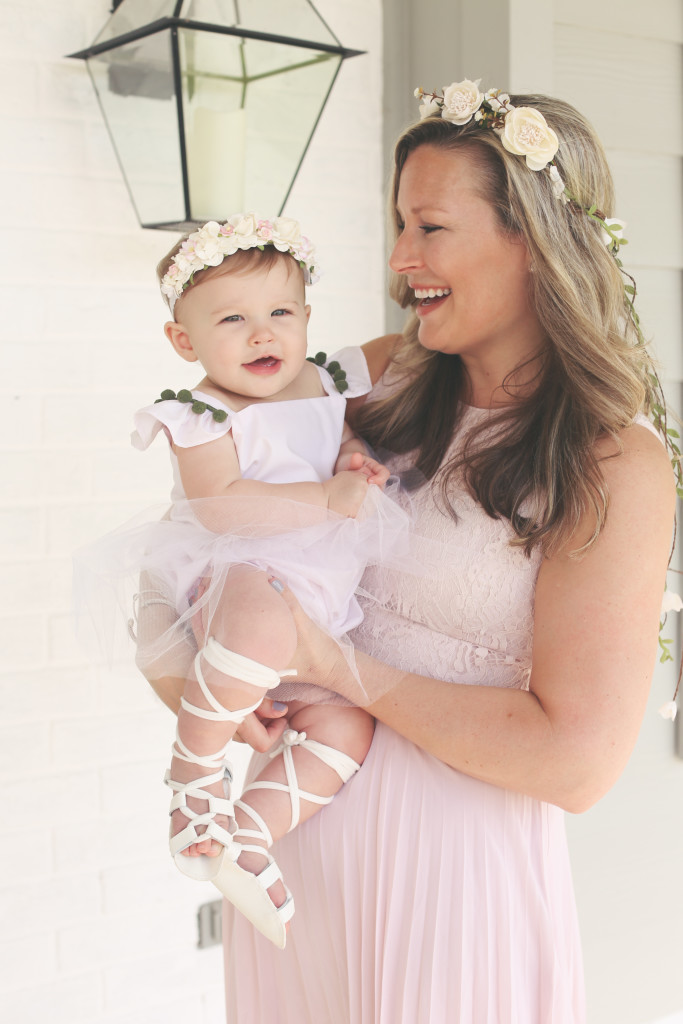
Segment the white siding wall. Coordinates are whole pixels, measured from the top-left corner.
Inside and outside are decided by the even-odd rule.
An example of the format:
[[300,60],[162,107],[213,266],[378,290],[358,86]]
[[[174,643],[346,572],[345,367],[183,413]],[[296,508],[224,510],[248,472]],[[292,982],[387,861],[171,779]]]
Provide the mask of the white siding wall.
[[[83,63],[62,57],[91,43],[108,16],[109,0],[0,0],[0,195],[3,374],[0,389],[2,495],[0,499],[2,586],[0,590],[0,804],[0,1003],[4,1020],[26,1024],[219,1024],[223,1020],[221,950],[196,951],[195,908],[215,894],[184,879],[170,863],[165,842],[167,793],[161,783],[172,734],[172,720],[134,671],[121,667],[113,676],[88,666],[72,638],[70,611],[70,552],[148,503],[166,500],[169,483],[164,445],[141,456],[127,445],[132,411],[166,387],[192,384],[193,372],[173,355],[160,330],[165,314],[154,280],[154,265],[175,236],[139,229]],[[383,226],[381,158],[381,13],[379,0],[317,0],[318,8],[346,46],[371,51],[344,64],[287,209],[317,242],[327,274],[312,293],[311,347],[328,350],[381,333],[383,321]]]
[[[662,374],[672,406],[681,412],[683,279],[683,8],[677,0],[651,0],[646,5],[634,0],[577,0],[569,6],[556,0],[554,30],[554,93],[575,104],[591,118],[606,146],[616,181],[618,214],[627,220],[629,246],[622,252],[639,288],[638,305],[646,332],[661,363]],[[683,1009],[681,966],[683,962],[683,892],[679,881],[683,858],[683,762],[674,756],[676,728],[658,718],[656,708],[671,696],[676,677],[671,665],[657,669],[648,711],[634,755],[624,775],[609,795],[592,812],[568,821],[586,960],[587,986],[591,1024],[641,1024]],[[671,615],[667,635],[678,636],[678,624]],[[669,588],[680,591],[679,577],[670,573]]]

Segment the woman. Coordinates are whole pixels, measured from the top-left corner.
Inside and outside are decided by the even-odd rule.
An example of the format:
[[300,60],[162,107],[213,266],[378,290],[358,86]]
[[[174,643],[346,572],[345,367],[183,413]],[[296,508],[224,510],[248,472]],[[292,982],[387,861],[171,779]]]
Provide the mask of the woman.
[[[404,336],[379,339],[364,347],[376,391],[357,413],[355,426],[370,442],[396,453],[395,470],[416,469],[421,482],[411,494],[418,530],[443,546],[443,572],[435,582],[371,576],[364,583],[375,595],[356,634],[357,666],[378,726],[366,763],[330,806],[277,844],[276,857],[295,894],[297,909],[284,953],[271,948],[228,911],[225,937],[228,1020],[339,1024],[577,1024],[584,1020],[581,959],[562,811],[582,812],[600,798],[620,775],[635,742],[649,689],[673,519],[674,482],[665,447],[645,418],[654,401],[650,363],[640,340],[618,264],[611,177],[601,147],[589,125],[568,105],[545,97],[479,93],[478,83],[463,82],[422,101],[423,119],[397,142],[393,193],[397,239],[391,257],[398,298],[412,312]],[[296,666],[301,677],[353,697],[349,671],[283,590],[297,618],[300,642]],[[245,722],[242,735],[263,750],[283,728],[275,713],[270,720]]]

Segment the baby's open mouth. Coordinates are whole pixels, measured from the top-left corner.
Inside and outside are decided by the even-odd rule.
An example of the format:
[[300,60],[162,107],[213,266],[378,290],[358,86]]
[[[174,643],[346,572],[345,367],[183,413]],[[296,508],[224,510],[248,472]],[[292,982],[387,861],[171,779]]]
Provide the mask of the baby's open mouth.
[[251,362],[243,364],[246,369],[255,374],[268,374],[277,372],[282,362],[282,360],[272,356],[266,356],[255,359]]

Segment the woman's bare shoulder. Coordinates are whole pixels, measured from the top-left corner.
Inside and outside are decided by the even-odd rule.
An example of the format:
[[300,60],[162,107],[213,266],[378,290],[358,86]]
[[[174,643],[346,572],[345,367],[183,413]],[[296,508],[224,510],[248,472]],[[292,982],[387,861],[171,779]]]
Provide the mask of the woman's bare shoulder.
[[389,365],[394,351],[401,338],[401,334],[389,334],[370,340],[362,346],[366,360],[372,384],[376,384]]
[[635,486],[642,485],[655,500],[668,496],[672,500],[675,480],[669,455],[660,437],[653,430],[637,422],[618,433],[618,445],[613,438],[603,438],[596,443],[595,452],[611,491],[622,487],[632,491]]

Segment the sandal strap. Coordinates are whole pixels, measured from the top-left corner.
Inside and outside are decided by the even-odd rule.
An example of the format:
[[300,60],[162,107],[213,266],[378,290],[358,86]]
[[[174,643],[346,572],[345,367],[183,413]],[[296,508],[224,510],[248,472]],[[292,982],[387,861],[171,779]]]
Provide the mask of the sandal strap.
[[[205,840],[209,838],[215,840],[228,849],[233,841],[232,834],[217,824],[209,814],[199,815],[194,819],[181,831],[169,839],[169,847],[172,857],[189,846]],[[196,832],[197,826],[206,826],[201,835]]]
[[280,672],[254,660],[227,649],[213,637],[209,637],[202,653],[211,666],[226,674],[256,686],[260,686],[269,689],[279,685],[281,678],[285,676],[293,676],[297,674],[296,670],[287,670]]
[[247,716],[260,706],[261,699],[247,708],[232,710],[226,709],[213,694],[205,681],[201,666],[202,657],[214,668],[227,675],[252,685],[269,689],[278,686],[282,677],[296,675],[296,670],[286,670],[279,672],[251,659],[225,648],[213,637],[209,637],[203,649],[196,654],[194,665],[196,678],[201,691],[211,710],[198,707],[187,701],[185,697],[181,697],[181,708],[198,718],[219,721],[228,721],[240,725]]
[[[234,806],[238,807],[252,819],[258,827],[259,831],[251,829],[238,828],[234,835],[263,840],[266,844],[266,848],[270,848],[273,842],[272,835],[265,821],[259,813],[240,799],[236,801]],[[275,784],[271,787],[270,783],[261,784],[255,783],[245,788],[244,792],[253,788],[274,788]],[[288,788],[283,786],[281,787],[286,790]]]
[[283,883],[286,895],[285,902],[279,907],[273,909],[284,925],[292,919],[295,910],[294,901],[291,893],[285,884],[280,869],[272,856],[262,846],[253,846],[234,842],[227,852],[230,859],[237,862],[241,853],[246,851],[260,854],[267,859],[266,867],[258,874],[252,876],[265,892],[274,884],[279,881]]
[[345,753],[329,745],[307,738],[306,732],[297,732],[289,728],[283,735],[283,742],[269,756],[273,758],[283,751],[286,759],[291,759],[291,747],[300,746],[312,753],[320,759],[338,775],[344,784],[362,767]]
[[[255,846],[233,842],[228,851],[228,856],[237,863],[242,852],[251,852],[259,854],[266,858],[268,864],[258,873],[253,876],[265,892],[274,884],[279,881],[284,881],[281,871],[271,854],[261,846]],[[279,913],[283,911],[285,923],[291,918],[294,912],[293,898],[285,885],[287,897],[285,903],[280,908],[274,908]],[[291,903],[291,909],[287,908]]]
[[[175,603],[171,601],[169,597],[159,590],[151,589],[146,589],[134,594],[132,602],[132,617],[128,619],[127,625],[129,637],[136,643],[138,639],[136,629],[138,623],[140,611],[152,606],[159,605],[163,605],[175,610]],[[155,595],[152,597],[144,596],[146,595]]]
[[173,756],[185,762],[216,770],[221,770],[223,765],[226,754],[229,747],[229,743],[227,744],[214,754],[204,755],[199,755],[193,752],[185,745],[176,731],[175,745],[172,750]]
[[[225,765],[221,770],[186,783],[177,782],[170,777],[170,769],[166,772],[164,781],[174,792],[170,803],[169,815],[178,809],[188,820],[188,825],[174,836],[169,837],[169,844],[172,855],[180,852],[188,846],[202,841],[207,838],[212,838],[228,848],[232,842],[232,834],[224,828],[216,823],[215,816],[219,814],[234,820],[234,802],[226,797],[218,797],[206,791],[203,786],[232,779],[230,771]],[[187,803],[187,797],[206,801],[207,809],[202,813],[192,810]],[[197,827],[205,826],[201,836],[197,831]]]
[[[201,666],[202,656],[213,667],[237,678],[242,678],[233,671],[228,671],[219,661],[217,650],[225,656],[225,663],[231,662],[229,656],[236,659],[240,656],[225,649],[213,638],[209,638],[206,646],[195,656],[194,666],[196,678],[201,691],[211,710],[198,707],[190,703],[185,697],[181,697],[181,708],[198,718],[216,721],[228,721],[239,725],[245,717],[261,705],[262,698],[247,708],[232,710],[227,709],[218,701],[209,688],[204,678]],[[268,671],[267,666],[260,666]]]
[[[300,804],[302,799],[323,806],[331,803],[333,796],[326,797],[300,790],[293,758],[292,747],[299,746],[318,757],[339,776],[342,782],[346,783],[361,766],[345,753],[328,745],[307,738],[306,733],[290,729],[283,734],[282,742],[270,755],[271,759],[282,753],[287,783],[282,783],[271,781],[255,781],[243,789],[242,797],[250,790],[267,789],[289,793],[291,808],[291,821],[288,832],[296,827],[300,819]],[[261,817],[251,808],[238,801],[235,805],[241,807],[259,826],[263,831],[261,836],[249,830],[242,830],[241,834],[268,840],[270,834]]]

